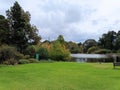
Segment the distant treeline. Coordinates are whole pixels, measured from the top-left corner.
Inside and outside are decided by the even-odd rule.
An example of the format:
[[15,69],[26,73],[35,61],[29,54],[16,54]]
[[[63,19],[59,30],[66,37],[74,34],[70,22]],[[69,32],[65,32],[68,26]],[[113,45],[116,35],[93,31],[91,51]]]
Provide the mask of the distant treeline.
[[120,51],[120,31],[117,32],[113,31],[108,31],[108,32],[103,34],[99,39],[100,40],[96,41],[93,39],[89,39],[82,43],[80,42],[81,43],[70,42],[66,42],[66,46],[70,51],[72,53],[119,53]]

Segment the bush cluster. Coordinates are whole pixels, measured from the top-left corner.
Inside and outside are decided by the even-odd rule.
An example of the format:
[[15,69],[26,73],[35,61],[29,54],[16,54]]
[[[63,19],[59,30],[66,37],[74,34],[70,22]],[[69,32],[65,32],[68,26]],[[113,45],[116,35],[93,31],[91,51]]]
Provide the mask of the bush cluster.
[[43,47],[41,47],[39,48],[37,53],[39,54],[39,59],[48,59],[48,55],[49,55],[47,48]]
[[38,63],[39,61],[33,58],[28,58],[30,59],[20,59],[18,63],[20,64],[24,64],[33,63]]
[[26,64],[30,63],[29,60],[25,59],[20,59],[19,62],[19,64]]
[[46,46],[45,45],[35,46],[36,45],[32,46],[34,45],[28,47],[27,50],[28,53],[26,54],[30,55],[31,58],[33,58],[33,57],[39,60],[45,60],[43,59],[47,60],[50,59],[58,61],[65,61],[70,60],[70,53],[66,48],[66,47],[58,42],[55,42]]
[[111,53],[113,51],[106,49],[98,49],[100,50],[96,50],[95,53],[98,54],[102,54]]
[[1,47],[0,45],[0,63],[3,64],[3,63],[8,64],[12,64],[13,65],[17,63],[19,59],[23,58],[24,56],[25,55],[21,54],[18,52],[17,51],[14,47],[6,45],[2,45]]
[[87,52],[88,53],[90,54],[95,52],[95,51],[99,50],[99,48],[95,46],[91,47],[90,47]]
[[[65,48],[66,47],[58,42],[55,42],[53,43],[48,46],[49,48],[46,47],[41,45],[40,46],[34,45],[27,46],[29,47],[26,50],[26,55],[24,55],[17,51],[16,48],[11,46],[5,45],[0,46],[0,64],[4,64],[11,65],[20,64],[33,63],[37,63],[38,61],[38,60],[41,60],[43,62],[52,62],[48,60],[64,61],[70,60],[70,55],[69,51]],[[35,56],[38,55],[37,57]],[[37,58],[35,59],[33,58]],[[38,59],[37,61],[36,59],[37,59]]]

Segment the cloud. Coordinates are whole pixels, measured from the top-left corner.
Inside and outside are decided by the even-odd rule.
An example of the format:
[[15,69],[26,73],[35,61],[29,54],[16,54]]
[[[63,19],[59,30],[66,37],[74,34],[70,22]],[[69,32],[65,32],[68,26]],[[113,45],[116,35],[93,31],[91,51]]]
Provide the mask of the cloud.
[[6,10],[8,10],[8,7],[13,4],[12,2],[13,0],[8,1],[10,0],[1,0],[0,7],[0,14],[5,15]]
[[[70,41],[80,42],[84,42],[85,40],[90,38],[98,40],[100,36],[104,33],[108,32],[109,30],[113,30],[117,31],[120,30],[120,0],[17,0],[23,8],[25,11],[29,11],[31,14],[31,23],[36,25],[37,26],[39,30],[39,34],[41,35],[44,40],[50,38],[51,38],[51,40],[58,38],[56,37],[61,34],[64,35],[65,40]],[[0,7],[0,14],[1,14],[5,15],[5,11],[11,7],[15,1],[16,0],[1,0]]]

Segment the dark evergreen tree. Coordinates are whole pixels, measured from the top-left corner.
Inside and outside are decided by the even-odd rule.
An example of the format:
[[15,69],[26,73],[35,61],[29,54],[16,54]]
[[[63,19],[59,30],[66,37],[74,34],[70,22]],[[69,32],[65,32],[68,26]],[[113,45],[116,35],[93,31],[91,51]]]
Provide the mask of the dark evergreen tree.
[[5,44],[9,43],[9,30],[8,32],[9,29],[7,19],[4,19],[6,18],[2,15],[0,15],[0,46],[1,44]]
[[14,7],[9,8],[11,9],[6,11],[7,17],[9,24],[10,41],[11,42],[10,44],[16,47],[18,50],[19,51],[23,53],[26,47],[30,44],[35,44],[39,42],[40,38],[37,33],[38,31],[36,27],[31,25],[30,22],[30,16],[29,12],[25,12],[22,8],[18,3],[19,2],[15,2],[13,6]]

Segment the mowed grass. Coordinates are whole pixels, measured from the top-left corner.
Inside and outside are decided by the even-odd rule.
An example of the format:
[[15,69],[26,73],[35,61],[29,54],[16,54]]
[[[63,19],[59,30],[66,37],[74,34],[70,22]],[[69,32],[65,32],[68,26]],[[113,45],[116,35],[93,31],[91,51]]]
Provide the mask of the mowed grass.
[[83,63],[67,62],[56,62],[54,63],[44,63],[28,64],[12,66],[0,66],[0,90],[120,90],[120,68],[118,67],[117,69],[113,69],[113,67],[112,63],[110,64],[87,63]]

